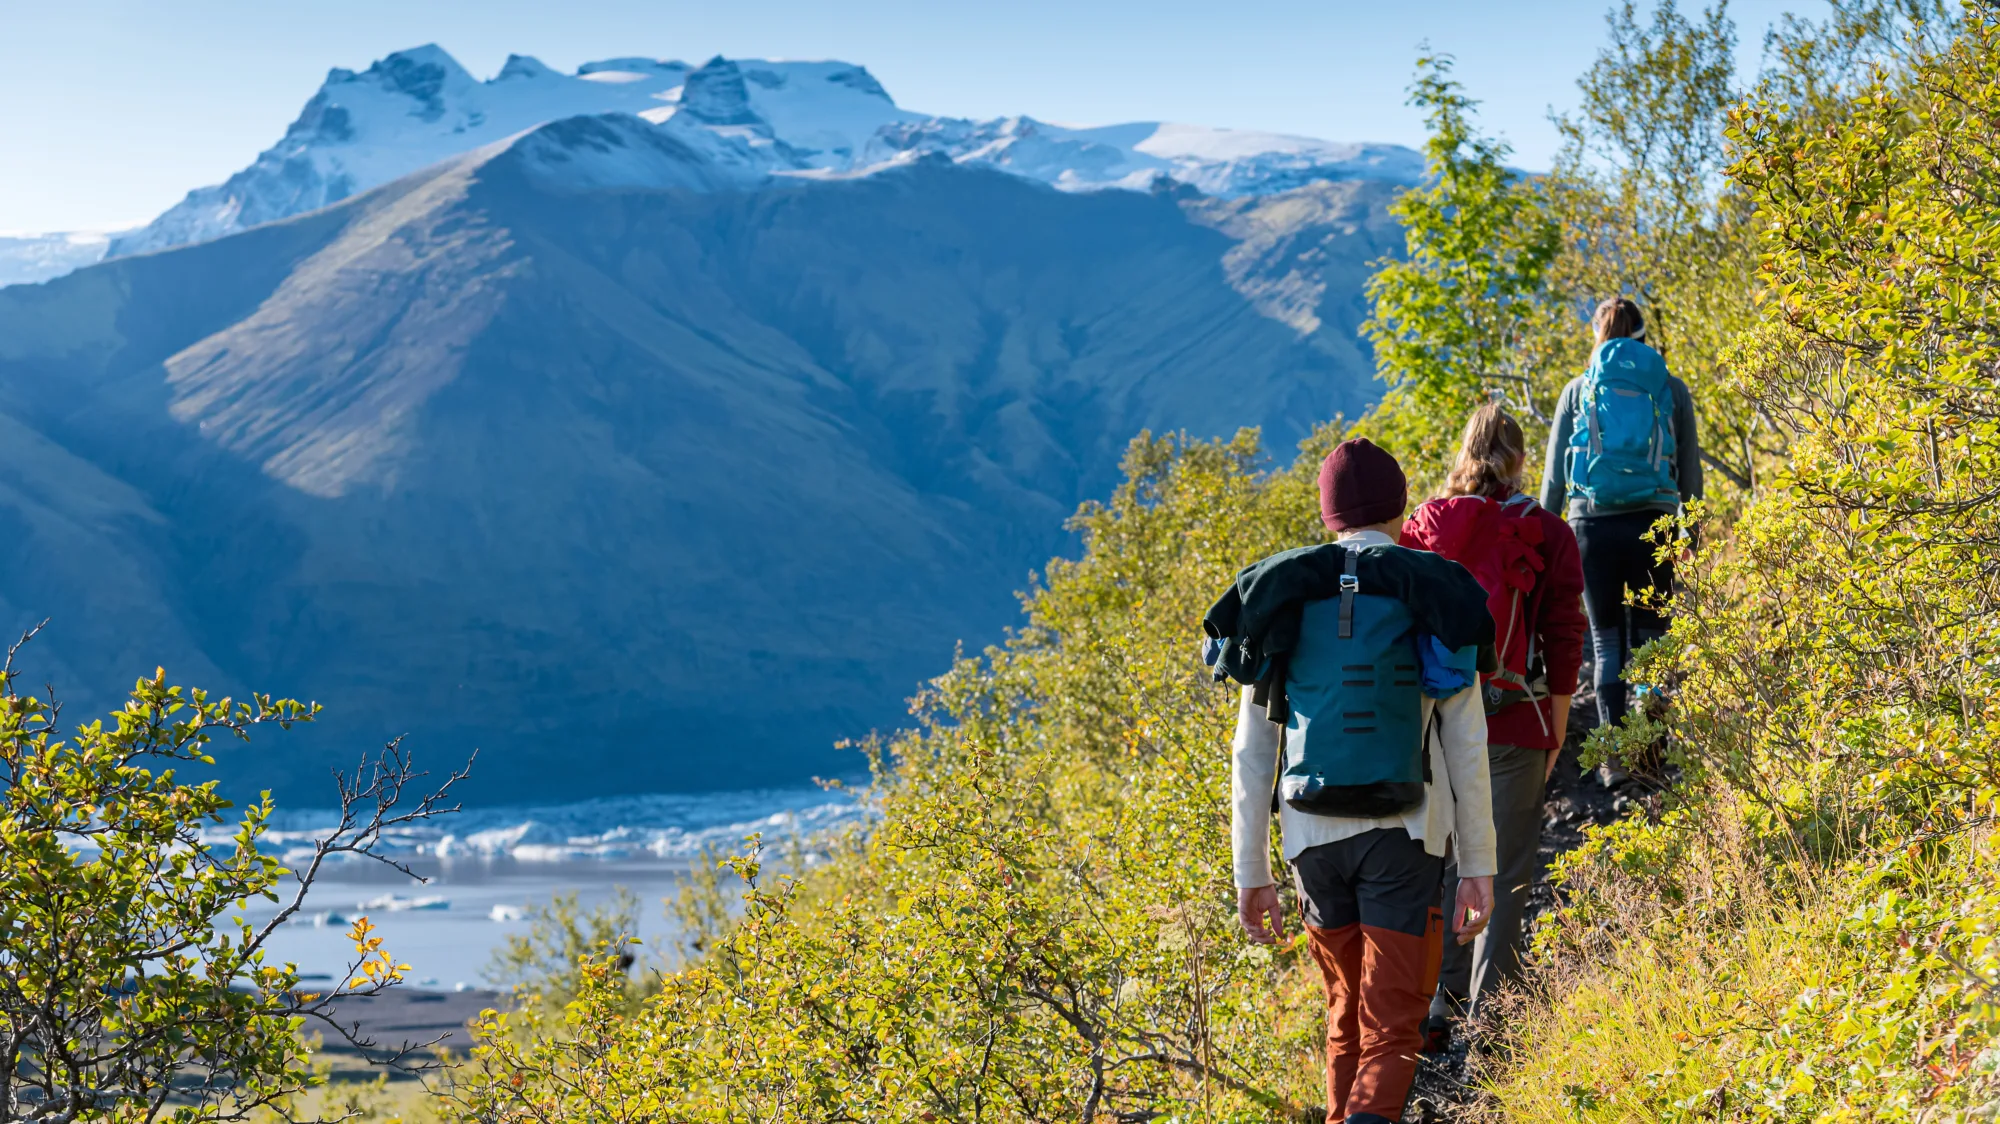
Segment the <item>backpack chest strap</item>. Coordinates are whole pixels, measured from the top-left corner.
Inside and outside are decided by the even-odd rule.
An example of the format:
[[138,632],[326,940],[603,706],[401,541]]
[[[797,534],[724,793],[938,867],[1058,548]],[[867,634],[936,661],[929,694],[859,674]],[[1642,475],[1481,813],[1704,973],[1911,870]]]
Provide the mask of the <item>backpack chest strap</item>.
[[1340,579],[1339,638],[1351,640],[1353,628],[1354,598],[1359,589],[1357,572],[1359,551],[1352,547],[1346,547],[1344,571]]

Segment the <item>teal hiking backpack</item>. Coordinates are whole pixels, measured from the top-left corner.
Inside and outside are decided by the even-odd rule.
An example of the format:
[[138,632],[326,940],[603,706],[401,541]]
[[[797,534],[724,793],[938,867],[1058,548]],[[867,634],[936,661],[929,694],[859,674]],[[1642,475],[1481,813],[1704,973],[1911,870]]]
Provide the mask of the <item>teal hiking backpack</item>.
[[[1317,814],[1375,818],[1399,815],[1421,804],[1431,773],[1421,703],[1427,694],[1441,697],[1474,680],[1475,649],[1464,648],[1456,678],[1437,684],[1435,660],[1444,656],[1441,644],[1419,633],[1408,607],[1399,598],[1363,592],[1355,575],[1358,551],[1349,547],[1338,597],[1308,602],[1303,608],[1299,641],[1289,661],[1285,684],[1291,707],[1283,738],[1284,756],[1276,795],[1296,809]],[[1437,649],[1431,656],[1420,656],[1426,641]]]
[[1677,503],[1680,494],[1671,472],[1676,447],[1672,423],[1674,407],[1667,368],[1659,353],[1640,341],[1620,337],[1598,346],[1583,382],[1577,417],[1567,451],[1568,495],[1584,497],[1598,507],[1608,509],[1634,508],[1657,502]]

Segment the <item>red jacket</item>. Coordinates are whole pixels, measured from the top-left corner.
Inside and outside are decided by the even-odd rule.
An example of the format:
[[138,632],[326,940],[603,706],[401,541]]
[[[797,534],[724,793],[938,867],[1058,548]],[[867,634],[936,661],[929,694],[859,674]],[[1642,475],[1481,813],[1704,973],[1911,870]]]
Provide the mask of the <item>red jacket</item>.
[[[1582,605],[1583,575],[1574,533],[1560,517],[1536,505],[1528,516],[1540,521],[1544,534],[1540,549],[1544,565],[1526,602],[1528,628],[1545,662],[1548,687],[1552,695],[1571,695],[1575,692],[1587,625]],[[1551,705],[1544,700],[1517,704],[1488,717],[1488,744],[1555,750]],[[1404,526],[1402,544],[1415,549],[1435,550],[1433,543],[1454,538],[1440,522],[1450,510],[1444,505],[1421,505]]]

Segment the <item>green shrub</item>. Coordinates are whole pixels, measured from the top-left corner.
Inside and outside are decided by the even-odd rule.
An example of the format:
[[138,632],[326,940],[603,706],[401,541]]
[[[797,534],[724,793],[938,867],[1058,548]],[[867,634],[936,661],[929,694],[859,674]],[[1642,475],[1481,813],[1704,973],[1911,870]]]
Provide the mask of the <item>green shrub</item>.
[[[213,764],[211,741],[310,720],[318,708],[258,695],[245,704],[168,684],[163,673],[138,681],[123,709],[64,734],[56,704],[17,692],[12,650],[0,666],[0,1014],[0,1093],[5,1117],[57,1121],[229,1121],[290,1107],[325,1078],[311,1064],[301,1030],[309,1025],[371,1047],[332,1017],[335,1000],[380,992],[404,973],[362,917],[350,933],[356,951],[347,979],[322,994],[302,993],[295,966],[269,963],[265,948],[272,934],[298,911],[307,889],[329,859],[372,856],[382,831],[434,814],[443,790],[396,809],[405,788],[422,776],[395,744],[339,781],[340,822],[294,873],[259,847],[273,812],[269,797],[239,810],[209,782],[189,783],[178,772]],[[234,911],[253,897],[281,904],[274,917],[255,924]],[[224,844],[203,834],[233,821],[235,830]]]

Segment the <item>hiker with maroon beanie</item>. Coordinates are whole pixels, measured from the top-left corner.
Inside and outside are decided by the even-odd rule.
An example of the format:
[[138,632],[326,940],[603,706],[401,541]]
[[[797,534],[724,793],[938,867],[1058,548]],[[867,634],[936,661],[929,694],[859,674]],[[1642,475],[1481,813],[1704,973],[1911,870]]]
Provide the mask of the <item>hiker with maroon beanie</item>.
[[1451,912],[1459,941],[1472,941],[1492,913],[1493,830],[1488,791],[1485,715],[1479,699],[1478,672],[1493,667],[1493,629],[1484,591],[1464,568],[1441,556],[1396,545],[1408,499],[1405,477],[1394,457],[1364,439],[1342,443],[1324,460],[1319,478],[1322,520],[1338,541],[1285,551],[1245,568],[1204,617],[1205,660],[1241,685],[1232,770],[1232,847],[1240,923],[1252,941],[1274,944],[1286,930],[1271,867],[1270,822],[1276,810],[1311,950],[1322,977],[1327,1007],[1327,1119],[1348,1124],[1387,1124],[1401,1119],[1415,1075],[1422,1023],[1436,982],[1445,927],[1438,896],[1444,853],[1455,843],[1461,875]]
[[[1565,522],[1519,490],[1528,452],[1521,426],[1495,401],[1473,412],[1441,496],[1418,507],[1405,527],[1404,545],[1436,552],[1465,566],[1487,592],[1500,668],[1482,685],[1498,868],[1491,921],[1472,946],[1447,945],[1439,985],[1425,1024],[1426,1050],[1440,1051],[1449,1043],[1450,1019],[1477,1009],[1499,984],[1519,977],[1526,936],[1524,920],[1529,891],[1545,870],[1540,851],[1544,791],[1566,735],[1571,699],[1577,684],[1586,624],[1581,601],[1584,578],[1575,536]],[[1447,870],[1446,894],[1457,879]]]

